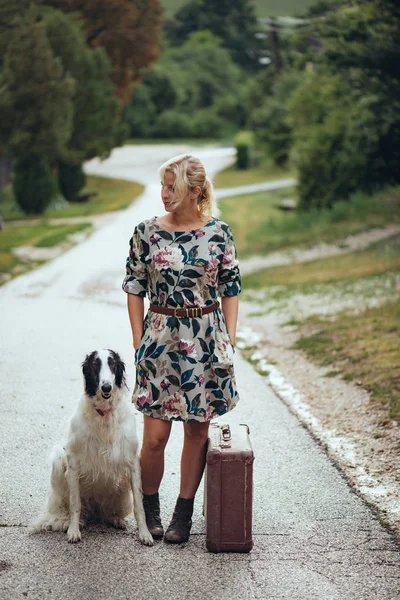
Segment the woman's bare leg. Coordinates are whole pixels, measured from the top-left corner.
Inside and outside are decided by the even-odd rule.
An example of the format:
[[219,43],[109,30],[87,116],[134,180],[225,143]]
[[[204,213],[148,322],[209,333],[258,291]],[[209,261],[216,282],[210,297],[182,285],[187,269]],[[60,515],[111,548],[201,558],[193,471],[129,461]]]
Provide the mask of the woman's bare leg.
[[202,477],[205,465],[206,451],[206,444],[208,436],[209,422],[192,422],[188,423],[184,423],[184,442],[181,459],[181,472],[180,497],[190,499],[194,498]]
[[144,416],[143,442],[140,457],[140,462],[143,494],[152,495],[157,493],[163,476],[164,468],[164,451],[170,435],[172,422],[154,418],[148,416]]

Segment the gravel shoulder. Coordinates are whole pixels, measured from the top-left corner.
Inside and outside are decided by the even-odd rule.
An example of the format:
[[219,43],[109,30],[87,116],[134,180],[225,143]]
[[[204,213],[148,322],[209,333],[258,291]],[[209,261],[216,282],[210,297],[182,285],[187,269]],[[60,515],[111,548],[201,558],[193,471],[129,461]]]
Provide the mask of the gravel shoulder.
[[[302,321],[313,315],[334,315],[343,310],[352,314],[400,297],[400,274],[391,273],[356,281],[349,285],[333,284],[314,288],[310,294],[296,293],[274,299],[273,290],[244,293],[240,313],[238,346],[242,348],[248,358],[268,380],[274,390],[316,438],[324,444],[328,453],[347,477],[349,482],[362,497],[379,511],[380,519],[400,534],[400,478],[397,467],[400,444],[400,427],[396,421],[382,425],[388,412],[372,401],[367,391],[355,382],[347,382],[339,377],[326,376],[332,367],[320,367],[310,362],[300,350],[293,349],[293,345],[302,334],[297,327],[289,324],[293,320]],[[397,226],[384,229],[372,230],[343,241],[336,246],[331,244],[304,251],[291,252],[292,262],[300,262],[364,248],[380,239],[395,234]],[[289,254],[282,254],[280,264],[277,257],[265,257],[262,267],[288,263]],[[245,263],[245,272],[260,268],[260,261],[251,259]]]

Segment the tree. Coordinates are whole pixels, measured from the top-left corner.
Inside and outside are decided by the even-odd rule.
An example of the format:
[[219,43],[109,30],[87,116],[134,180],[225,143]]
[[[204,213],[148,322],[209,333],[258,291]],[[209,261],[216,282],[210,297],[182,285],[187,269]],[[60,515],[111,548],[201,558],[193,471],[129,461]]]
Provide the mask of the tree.
[[132,85],[140,80],[142,70],[150,65],[158,57],[158,39],[161,10],[159,0],[43,0],[45,4],[50,5],[65,12],[77,12],[83,20],[87,43],[93,48],[104,48],[112,65],[112,79],[116,87],[118,95],[123,102],[128,101]]
[[306,208],[313,206],[331,206],[334,202],[348,198],[352,192],[359,189],[370,192],[384,185],[393,184],[400,182],[400,172],[398,167],[400,160],[400,50],[396,37],[400,22],[400,8],[393,0],[383,3],[379,0],[350,0],[331,14],[321,27],[323,47],[316,73],[307,78],[294,95],[291,117],[296,133],[295,153],[298,159],[300,183],[299,187],[301,207]]
[[57,194],[57,184],[49,162],[31,154],[26,156],[17,162],[14,169],[14,177],[13,186],[15,198],[17,203],[26,214],[41,214],[47,207],[50,200]]
[[0,112],[2,116],[0,123],[0,143],[10,154],[21,158],[31,154],[51,160],[60,154],[70,136],[72,127],[74,83],[72,78],[64,72],[60,59],[54,56],[46,34],[45,24],[36,21],[36,11],[29,11],[26,17],[19,20],[18,27],[18,35],[14,36],[8,47],[0,77]]
[[64,73],[69,75],[74,81],[73,114],[71,133],[62,151],[59,152],[59,158],[64,162],[78,165],[85,160],[109,153],[116,144],[119,130],[119,110],[118,103],[110,77],[111,73],[111,66],[103,48],[91,49],[86,43],[82,31],[82,25],[71,15],[67,15],[57,10],[47,9],[43,16],[49,43],[55,56],[59,58],[63,67]]
[[125,109],[125,118],[130,125],[133,135],[165,137],[183,137],[193,135],[197,137],[213,137],[222,133],[232,123],[241,124],[244,119],[240,70],[233,62],[228,51],[222,47],[221,41],[208,31],[192,33],[182,47],[167,49],[158,63],[145,73],[142,82],[134,90],[131,101]]
[[264,101],[260,108],[254,111],[250,119],[251,126],[255,134],[258,144],[266,149],[269,156],[271,156],[275,163],[280,166],[286,163],[288,159],[293,140],[293,136],[292,127],[289,120],[289,113],[288,102],[293,92],[299,84],[301,80],[301,74],[295,71],[288,71],[274,83],[271,89],[271,95],[265,97]]
[[205,0],[192,0],[181,8],[165,26],[166,34],[171,44],[181,46],[193,32],[208,30],[222,40],[223,47],[229,51],[234,62],[246,69],[258,69],[261,43],[255,35],[258,30],[257,20],[253,4],[247,0]]

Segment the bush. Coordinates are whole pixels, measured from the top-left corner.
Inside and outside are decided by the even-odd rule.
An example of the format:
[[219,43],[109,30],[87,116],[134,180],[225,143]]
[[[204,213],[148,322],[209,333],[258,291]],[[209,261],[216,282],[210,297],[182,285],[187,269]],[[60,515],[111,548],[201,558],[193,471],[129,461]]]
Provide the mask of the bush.
[[57,184],[51,168],[48,162],[37,157],[30,155],[18,161],[14,168],[14,175],[13,188],[16,201],[20,208],[27,214],[42,214],[48,206],[57,192]]
[[61,162],[59,162],[58,173],[58,177],[59,187],[62,194],[68,201],[74,201],[76,198],[79,192],[85,185],[86,181],[86,177],[81,164],[72,164]]
[[212,109],[204,109],[196,111],[191,121],[192,125],[192,135],[196,138],[215,138],[223,135],[226,124]]
[[142,84],[138,84],[134,89],[131,100],[124,110],[124,120],[129,129],[129,135],[133,138],[142,138],[151,137],[152,125],[156,117],[156,109],[151,97],[151,89]]
[[357,102],[355,100],[351,106],[341,106],[330,111],[323,123],[303,128],[296,147],[299,176],[300,209],[321,208],[332,208],[336,202],[346,200],[357,190],[370,194],[387,184],[394,185],[400,181],[398,158],[400,154],[400,119],[392,113],[393,109],[378,102],[379,98],[365,96]]
[[168,110],[161,113],[157,118],[151,132],[153,137],[164,138],[179,138],[190,137],[192,134],[191,118],[187,115],[173,110]]
[[238,169],[247,169],[251,167],[252,163],[252,158],[254,142],[254,136],[252,132],[248,131],[240,131],[236,136],[234,141],[236,150],[236,165]]

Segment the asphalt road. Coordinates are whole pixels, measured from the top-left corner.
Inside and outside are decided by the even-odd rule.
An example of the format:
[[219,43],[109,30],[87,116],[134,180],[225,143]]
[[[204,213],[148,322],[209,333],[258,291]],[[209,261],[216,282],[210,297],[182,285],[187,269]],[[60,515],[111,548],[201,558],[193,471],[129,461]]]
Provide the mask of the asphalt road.
[[[188,147],[135,147],[118,150],[107,163],[91,162],[88,171],[140,180],[148,185],[145,194],[130,208],[116,216],[84,242],[38,270],[15,279],[0,289],[0,409],[0,600],[40,599],[75,600],[152,600],[319,599],[323,600],[400,599],[400,548],[366,505],[357,497],[320,448],[255,371],[236,353],[236,371],[242,401],[224,421],[249,424],[256,458],[254,478],[254,550],[249,554],[209,554],[205,547],[201,492],[196,499],[193,534],[188,544],[174,547],[159,541],[153,548],[142,547],[137,540],[134,522],[126,532],[95,525],[83,531],[83,542],[70,546],[61,532],[29,536],[27,526],[42,508],[49,482],[48,454],[54,442],[59,440],[82,389],[80,365],[87,351],[107,346],[119,351],[128,365],[128,381],[133,382],[133,353],[126,309],[126,298],[121,288],[128,243],[134,224],[161,211],[156,167],[170,156],[189,149]],[[163,521],[167,524],[178,492],[181,425],[175,424],[167,449],[166,468],[161,493]],[[232,154],[229,149],[213,150],[198,150],[210,173],[230,163]],[[136,418],[140,435],[141,417]]]

